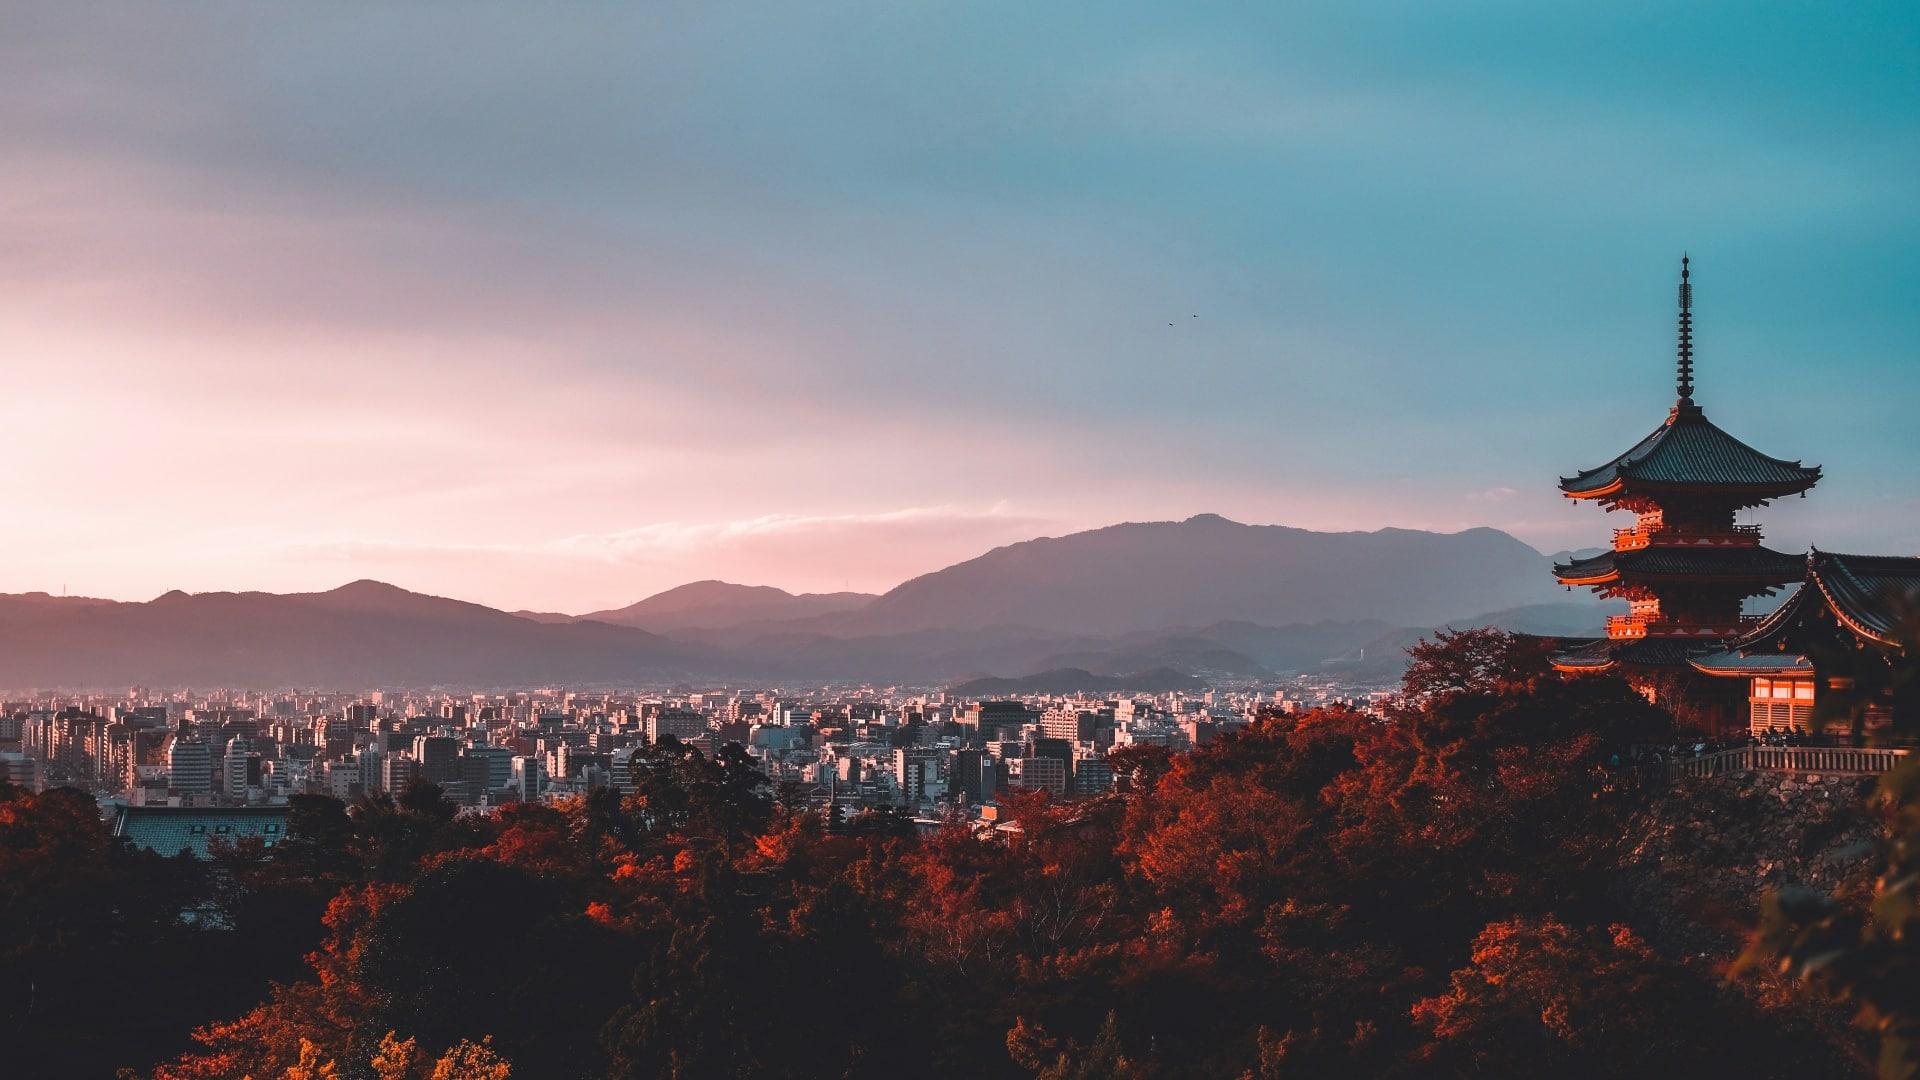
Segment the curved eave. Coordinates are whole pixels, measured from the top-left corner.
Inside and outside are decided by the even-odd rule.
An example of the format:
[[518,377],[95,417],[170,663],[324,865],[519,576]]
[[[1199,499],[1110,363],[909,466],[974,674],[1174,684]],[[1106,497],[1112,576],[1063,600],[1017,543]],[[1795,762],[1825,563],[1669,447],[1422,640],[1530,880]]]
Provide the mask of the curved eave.
[[1862,593],[1866,591],[1851,575],[1837,559],[1829,558],[1815,564],[1810,576],[1818,587],[1829,609],[1840,623],[1857,636],[1891,648],[1898,648],[1901,642],[1877,628],[1869,626],[1860,620],[1852,610],[1851,597],[1836,596],[1836,584],[1828,579],[1835,569],[1847,579],[1845,583],[1851,593]]
[[1816,595],[1843,628],[1857,637],[1889,648],[1898,649],[1903,645],[1895,633],[1861,615],[1873,609],[1876,589],[1858,579],[1846,563],[1847,557],[1814,551],[1810,556],[1801,589],[1739,640],[1737,646],[1743,649],[1777,645],[1780,637],[1794,621],[1801,617],[1805,607]]
[[1813,675],[1813,668],[1808,658],[1799,654],[1763,654],[1752,656],[1742,655],[1738,649],[1731,649],[1689,659],[1690,666],[1705,674],[1720,677],[1763,677],[1773,675]]
[[1559,582],[1570,587],[1600,587],[1618,585],[1710,584],[1748,588],[1772,588],[1792,582],[1805,573],[1805,559],[1761,547],[1710,548],[1657,546],[1625,551],[1606,551],[1591,557],[1554,565],[1553,574]]
[[1735,641],[1732,648],[1744,650],[1755,648],[1766,643],[1772,643],[1797,614],[1810,592],[1803,586],[1772,612],[1768,614],[1750,631]]
[[1579,482],[1579,477],[1561,478],[1560,486],[1564,496],[1568,498],[1578,500],[1603,498],[1621,492],[1623,488],[1622,482],[1616,478],[1612,482],[1595,487],[1581,488],[1570,486]]
[[1611,585],[1633,585],[1639,583],[1669,583],[1729,585],[1774,588],[1792,583],[1794,579],[1792,574],[1771,573],[1759,570],[1736,573],[1709,573],[1689,572],[1661,573],[1617,568],[1600,575],[1573,577],[1556,574],[1556,581],[1570,587],[1599,587]]
[[1563,496],[1575,500],[1592,500],[1630,498],[1636,495],[1656,496],[1689,495],[1709,496],[1718,499],[1731,499],[1744,506],[1794,496],[1810,489],[1820,480],[1820,470],[1815,466],[1809,478],[1788,483],[1768,484],[1687,483],[1639,480],[1629,477],[1617,477],[1605,484],[1586,488],[1568,487],[1580,478],[1562,478],[1561,485]]
[[1626,451],[1606,463],[1560,479],[1562,493],[1577,499],[1602,499],[1686,492],[1736,498],[1747,504],[1803,492],[1819,481],[1821,468],[1761,453],[1711,422],[1697,405],[1685,400],[1677,403],[1665,422]]
[[1612,655],[1614,644],[1610,639],[1598,638],[1581,641],[1576,638],[1577,643],[1569,642],[1567,648],[1550,656],[1549,663],[1555,670],[1565,673],[1588,673],[1605,671],[1617,665]]

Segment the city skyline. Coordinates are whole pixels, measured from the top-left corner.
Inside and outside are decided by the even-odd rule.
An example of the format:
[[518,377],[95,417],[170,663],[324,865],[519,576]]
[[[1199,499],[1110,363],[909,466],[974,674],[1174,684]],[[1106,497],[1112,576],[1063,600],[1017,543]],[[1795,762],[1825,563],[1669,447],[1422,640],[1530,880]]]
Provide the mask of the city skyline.
[[365,577],[502,607],[592,611],[705,577],[810,591],[878,590],[1012,541],[1195,513],[1329,530],[1502,528],[1544,551],[1588,546],[1602,524],[1554,491],[1554,478],[1600,463],[1672,403],[1673,283],[1682,249],[1694,256],[1700,403],[1730,430],[1827,471],[1816,494],[1757,511],[1780,547],[1911,553],[1920,547],[1920,502],[1901,482],[1915,455],[1916,262],[1914,19],[1891,5],[1836,14],[1616,8],[1603,20],[1490,5],[1473,13],[1001,8],[657,9],[584,15],[480,7],[455,24],[424,11],[10,8],[0,52],[0,207],[7,279],[0,303],[10,455],[0,494],[18,524],[0,543],[0,588],[146,599],[170,589],[315,591]]

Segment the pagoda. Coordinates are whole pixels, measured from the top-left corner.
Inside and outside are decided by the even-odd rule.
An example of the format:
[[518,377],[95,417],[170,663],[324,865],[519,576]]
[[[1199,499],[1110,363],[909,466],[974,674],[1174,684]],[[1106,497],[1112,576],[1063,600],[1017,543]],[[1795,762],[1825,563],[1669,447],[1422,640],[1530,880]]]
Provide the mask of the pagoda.
[[1712,691],[1689,662],[1693,655],[1723,647],[1753,627],[1742,614],[1743,602],[1801,579],[1805,559],[1763,547],[1758,526],[1736,524],[1737,512],[1805,491],[1818,482],[1821,469],[1763,455],[1714,425],[1694,399],[1690,261],[1683,257],[1679,289],[1677,400],[1660,427],[1608,463],[1559,481],[1564,496],[1636,514],[1634,527],[1615,530],[1610,551],[1554,566],[1555,576],[1568,587],[1589,587],[1602,596],[1629,601],[1630,612],[1608,618],[1607,637],[1569,648],[1554,657],[1554,667],[1567,672],[1617,671],[1650,697],[1674,708],[1689,703],[1713,714]]

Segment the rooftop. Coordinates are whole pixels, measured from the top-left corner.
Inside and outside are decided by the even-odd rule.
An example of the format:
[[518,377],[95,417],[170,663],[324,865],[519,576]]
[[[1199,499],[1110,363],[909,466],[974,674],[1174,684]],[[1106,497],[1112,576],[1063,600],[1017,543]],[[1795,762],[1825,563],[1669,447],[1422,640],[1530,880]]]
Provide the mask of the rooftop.
[[1609,669],[1620,663],[1657,667],[1679,667],[1689,663],[1691,656],[1711,643],[1669,638],[1643,638],[1639,639],[1601,639],[1575,644],[1552,657],[1552,663],[1556,668],[1567,671],[1599,671]]
[[216,839],[231,845],[246,837],[258,838],[270,847],[286,837],[290,810],[285,806],[251,807],[208,807],[126,806],[121,808],[113,826],[113,835],[126,838],[136,847],[172,857],[184,851],[201,860],[211,859],[211,845]]
[[1663,577],[1697,579],[1716,579],[1773,583],[1788,583],[1801,575],[1804,559],[1757,545],[1732,547],[1652,547],[1625,551],[1609,550],[1591,557],[1554,565],[1554,573],[1559,580],[1570,585],[1603,584],[1629,577]]
[[1572,498],[1600,498],[1632,488],[1687,487],[1732,487],[1748,498],[1770,498],[1797,493],[1813,486],[1820,478],[1821,468],[1763,455],[1709,421],[1700,407],[1686,402],[1676,406],[1660,427],[1622,454],[1603,465],[1560,480],[1560,489]]
[[1913,620],[1920,619],[1920,557],[1850,555],[1814,550],[1806,559],[1804,585],[1784,604],[1738,641],[1737,648],[1756,651],[1779,650],[1782,634],[1799,619],[1823,607],[1856,636],[1890,647],[1900,648]]

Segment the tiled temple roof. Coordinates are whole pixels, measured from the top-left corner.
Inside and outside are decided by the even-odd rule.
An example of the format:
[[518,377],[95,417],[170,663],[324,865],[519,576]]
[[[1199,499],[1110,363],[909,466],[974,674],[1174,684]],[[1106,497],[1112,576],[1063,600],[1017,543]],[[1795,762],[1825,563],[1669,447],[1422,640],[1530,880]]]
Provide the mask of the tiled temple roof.
[[1687,664],[1692,655],[1712,646],[1696,640],[1652,638],[1635,639],[1600,639],[1572,646],[1554,655],[1550,660],[1556,668],[1569,671],[1602,671],[1620,663],[1660,667],[1679,667]]
[[1605,464],[1559,481],[1562,491],[1573,497],[1594,497],[1637,484],[1682,487],[1732,487],[1757,494],[1764,491],[1772,497],[1797,493],[1813,486],[1821,476],[1820,468],[1767,456],[1741,442],[1712,423],[1698,406],[1686,403],[1676,406],[1665,423],[1630,449]]
[[1758,546],[1703,547],[1685,546],[1677,547],[1652,547],[1626,551],[1609,550],[1591,557],[1555,565],[1554,575],[1567,584],[1611,581],[1620,577],[1642,576],[1705,579],[1722,578],[1785,583],[1799,576],[1805,561],[1801,557]]
[[1903,621],[1920,615],[1920,557],[1851,555],[1814,550],[1805,561],[1805,581],[1796,594],[1736,643],[1737,647],[1757,651],[1778,650],[1781,634],[1814,605],[1825,605],[1846,628],[1859,637],[1893,648],[1902,645]]

